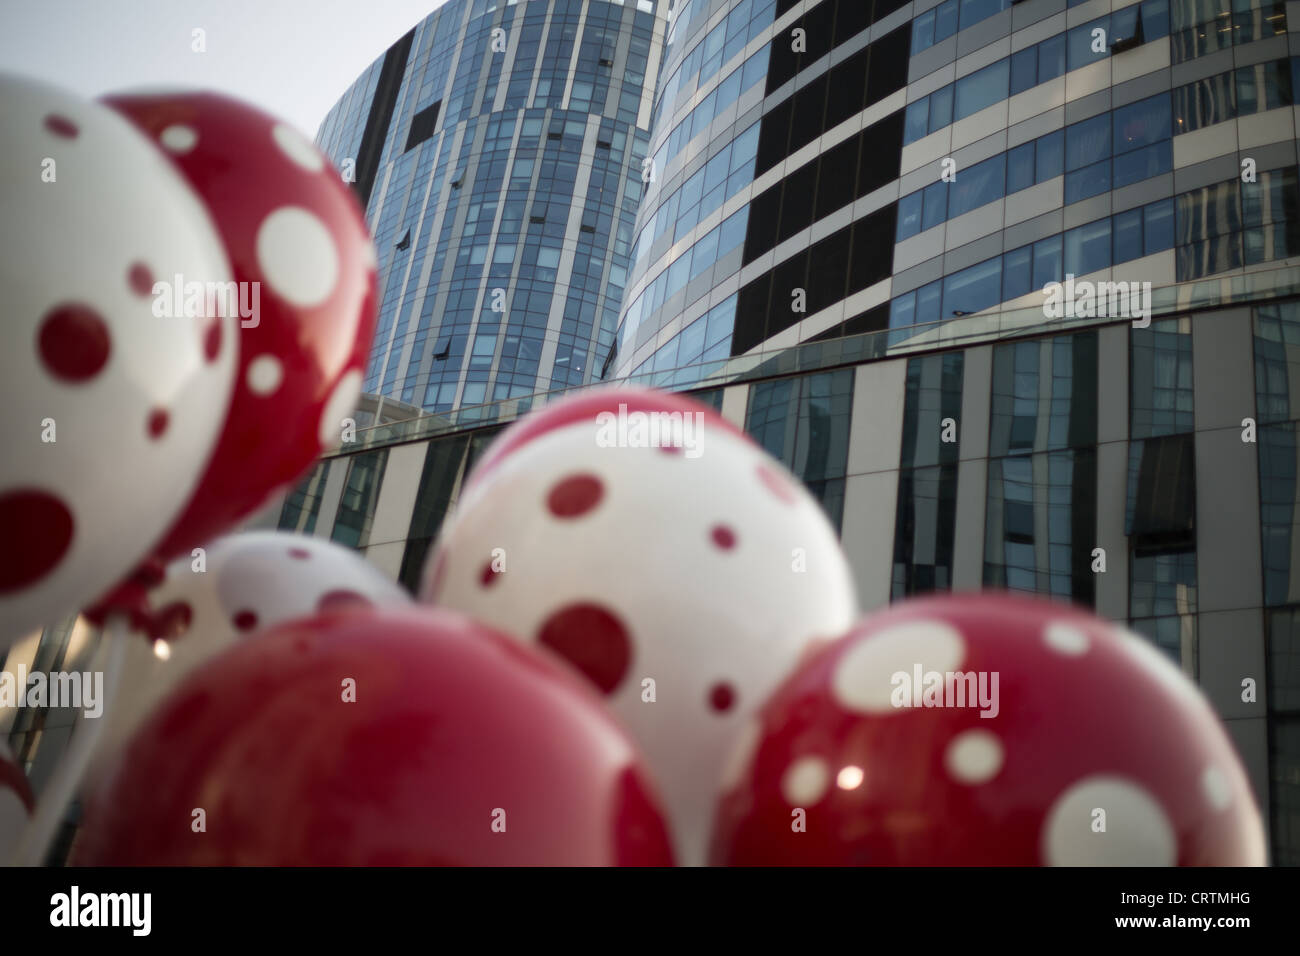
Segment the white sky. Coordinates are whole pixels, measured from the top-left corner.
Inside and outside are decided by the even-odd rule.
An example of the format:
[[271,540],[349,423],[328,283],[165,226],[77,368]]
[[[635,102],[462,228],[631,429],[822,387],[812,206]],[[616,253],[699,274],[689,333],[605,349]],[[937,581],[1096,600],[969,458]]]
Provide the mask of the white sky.
[[[87,98],[134,87],[204,88],[232,94],[290,122],[312,139],[328,110],[365,68],[403,34],[446,0],[0,0],[0,71],[41,79]],[[192,52],[192,31],[197,27],[206,30],[206,53]]]

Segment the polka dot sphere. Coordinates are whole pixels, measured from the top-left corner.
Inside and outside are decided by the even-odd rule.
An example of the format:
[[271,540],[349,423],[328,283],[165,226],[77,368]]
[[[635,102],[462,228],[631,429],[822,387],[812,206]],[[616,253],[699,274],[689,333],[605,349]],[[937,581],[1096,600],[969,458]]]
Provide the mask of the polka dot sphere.
[[[819,506],[784,468],[714,412],[685,398],[641,389],[596,389],[533,413],[505,431],[477,466],[426,567],[421,599],[457,608],[522,640],[547,647],[589,678],[642,745],[672,813],[679,859],[701,864],[725,753],[754,710],[815,639],[843,634],[855,616],[853,583],[835,534]],[[665,455],[661,447],[599,432],[605,412],[617,419],[620,404],[631,414],[661,412],[702,416],[698,443]],[[497,547],[504,555],[492,570]]]
[[[730,756],[730,786],[718,804],[710,861],[730,865],[1059,865],[1074,866],[1263,865],[1265,836],[1247,779],[1224,729],[1194,685],[1144,640],[1066,604],[989,592],[911,600],[866,617],[845,637],[810,657],[764,704],[755,729]],[[796,809],[805,811],[803,832],[791,829]]]
[[376,301],[373,248],[356,199],[316,147],[289,126],[255,108],[221,95],[188,93],[113,96],[105,100],[150,139],[210,209],[243,297],[236,331],[239,364],[233,397],[218,446],[190,503],[156,548],[160,559],[189,552],[258,509],[275,489],[294,483],[319,454],[340,444],[344,418],[352,416],[360,393],[361,374],[373,334]]
[[214,223],[197,196],[157,147],[112,110],[12,76],[0,76],[0,140],[0,200],[6,222],[40,226],[9,230],[0,253],[0,286],[5,292],[4,320],[0,324],[0,352],[6,360],[0,393],[6,412],[0,427],[0,528],[0,655],[11,640],[91,604],[118,583],[143,557],[185,507],[218,438],[233,386],[235,355],[233,334],[204,349],[210,328],[233,330],[234,320],[172,314],[170,297],[155,298],[154,281],[172,282],[177,273],[201,282],[228,282],[231,268]]
[[158,620],[154,636],[168,640],[171,649],[167,661],[157,658],[149,641],[133,641],[129,644],[117,706],[102,719],[106,720],[104,751],[112,751],[163,696],[184,677],[210,659],[284,621],[320,613],[345,613],[355,608],[410,605],[408,593],[354,551],[319,538],[275,531],[254,531],[219,538],[206,549],[205,570],[197,573],[189,556],[169,564],[163,583],[149,597]]

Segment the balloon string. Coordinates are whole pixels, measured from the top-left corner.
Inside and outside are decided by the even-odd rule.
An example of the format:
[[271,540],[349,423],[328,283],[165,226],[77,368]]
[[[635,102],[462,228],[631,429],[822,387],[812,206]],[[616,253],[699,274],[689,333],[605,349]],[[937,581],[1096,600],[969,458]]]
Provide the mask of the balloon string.
[[82,717],[63,756],[38,800],[36,812],[26,828],[14,851],[11,866],[38,866],[43,864],[91,761],[115,697],[122,670],[128,631],[128,616],[122,613],[113,613],[106,618],[102,641],[90,669],[104,672],[103,710],[98,718]]

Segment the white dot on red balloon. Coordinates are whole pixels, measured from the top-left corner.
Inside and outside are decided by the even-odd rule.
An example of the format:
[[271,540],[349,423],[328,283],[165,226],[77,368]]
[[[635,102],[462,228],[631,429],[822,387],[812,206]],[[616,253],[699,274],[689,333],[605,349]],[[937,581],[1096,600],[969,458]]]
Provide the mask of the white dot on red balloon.
[[378,265],[378,258],[374,244],[371,240],[366,240],[363,249],[363,263],[370,269],[377,269]]
[[911,676],[918,664],[923,672],[934,671],[942,673],[957,670],[965,656],[965,643],[960,633],[947,623],[937,620],[911,620],[897,623],[873,634],[857,639],[841,656],[832,675],[831,693],[837,703],[848,710],[871,713],[894,712],[893,695],[896,685],[892,676],[901,672]]
[[327,300],[336,286],[339,273],[339,258],[333,237],[323,222],[308,210],[298,207],[286,206],[276,210],[266,217],[258,228],[255,245],[257,262],[266,281],[277,295],[299,308],[319,305]]
[[[1173,866],[1177,861],[1177,841],[1170,821],[1156,799],[1136,782],[1115,776],[1097,775],[1078,780],[1056,798],[1044,820],[1041,841],[1043,863],[1054,866]],[[1105,830],[1094,830],[1098,809],[1105,812]]]
[[159,141],[168,151],[178,154],[184,154],[193,149],[198,140],[198,134],[192,127],[181,124],[174,124],[165,128],[159,136]]
[[316,148],[301,134],[290,126],[281,123],[274,126],[272,130],[272,136],[276,144],[284,155],[301,168],[313,172],[317,172],[324,168],[324,159]]
[[249,390],[255,394],[263,396],[268,396],[274,393],[279,387],[283,379],[283,368],[281,362],[272,355],[264,354],[252,360],[246,371],[245,382]]
[[1078,656],[1086,653],[1090,645],[1089,637],[1075,625],[1058,622],[1052,622],[1045,628],[1042,636],[1044,641],[1050,649],[1067,656]]
[[343,418],[349,417],[355,409],[360,393],[362,379],[360,371],[353,369],[344,374],[332,392],[323,410],[319,425],[318,436],[323,449],[331,449],[336,447],[342,442]]
[[986,782],[996,776],[1004,763],[1004,753],[1002,745],[996,735],[989,731],[977,729],[971,729],[958,734],[952,740],[945,751],[944,762],[950,776],[961,783],[978,784]]
[[1211,766],[1206,768],[1202,776],[1202,788],[1211,807],[1218,812],[1228,808],[1232,801],[1231,786],[1227,777],[1218,767]]
[[815,756],[804,756],[794,761],[786,770],[781,779],[781,792],[787,803],[793,806],[814,805],[826,794],[831,778],[830,769],[825,759]]

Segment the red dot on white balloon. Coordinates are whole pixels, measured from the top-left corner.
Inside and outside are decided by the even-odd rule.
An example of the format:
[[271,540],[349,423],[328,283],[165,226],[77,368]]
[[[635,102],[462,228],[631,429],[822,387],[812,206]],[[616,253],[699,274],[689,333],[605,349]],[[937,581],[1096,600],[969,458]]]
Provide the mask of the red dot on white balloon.
[[493,565],[491,561],[484,565],[480,575],[480,583],[482,587],[488,588],[495,584],[500,574]]
[[205,360],[210,363],[214,362],[219,356],[221,347],[223,333],[222,328],[222,319],[213,317],[203,335],[203,352]]
[[329,298],[337,284],[339,272],[339,257],[332,234],[316,215],[303,208],[287,206],[274,210],[258,227],[255,243],[257,263],[272,291],[292,305],[305,308],[320,305]]
[[57,136],[68,139],[73,139],[77,137],[79,130],[75,123],[66,117],[58,114],[50,114],[45,118],[44,125],[47,130]]
[[627,671],[631,656],[631,641],[626,628],[620,619],[608,609],[595,604],[582,603],[569,605],[552,614],[539,629],[537,642],[559,654],[590,679],[604,693],[609,694],[619,685]]
[[152,294],[154,282],[153,274],[144,263],[136,262],[131,265],[128,271],[128,284],[131,291],[140,296],[147,296]]
[[255,394],[263,396],[268,396],[274,393],[279,387],[283,379],[283,366],[277,358],[267,353],[252,360],[247,368],[245,381],[249,390]]
[[590,474],[569,475],[551,488],[547,498],[548,509],[554,516],[565,519],[578,517],[592,510],[600,501],[603,495],[603,485],[598,477]]
[[165,128],[159,136],[160,143],[169,151],[176,154],[185,154],[194,148],[198,141],[198,134],[192,127],[182,124],[174,124]]
[[72,382],[82,382],[94,377],[102,370],[109,357],[111,343],[108,326],[98,312],[88,306],[73,303],[59,306],[46,315],[41,324],[38,339],[38,346],[44,366],[55,377]]
[[233,623],[236,629],[242,632],[247,632],[252,630],[257,627],[258,621],[258,617],[255,612],[248,610],[241,610],[234,615],[233,619]]
[[324,159],[316,148],[296,130],[284,124],[276,124],[272,130],[272,137],[282,153],[295,164],[309,172],[318,172],[324,168]]
[[156,440],[160,438],[166,432],[169,422],[169,415],[166,410],[160,408],[152,411],[148,417],[147,424],[147,431],[150,438]]
[[711,538],[714,544],[720,549],[726,551],[732,550],[736,543],[736,536],[733,530],[727,525],[715,525],[711,531]]
[[289,556],[294,559],[299,560],[305,560],[310,558],[310,553],[307,549],[298,547],[289,548]]
[[710,706],[715,712],[724,713],[730,710],[734,705],[736,695],[732,685],[726,682],[718,682],[711,687],[709,694],[709,700]]
[[3,544],[0,548],[0,595],[17,591],[45,577],[62,561],[68,550],[73,536],[74,520],[68,507],[57,497],[39,490],[23,489],[0,494],[0,527],[4,528]]

